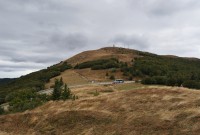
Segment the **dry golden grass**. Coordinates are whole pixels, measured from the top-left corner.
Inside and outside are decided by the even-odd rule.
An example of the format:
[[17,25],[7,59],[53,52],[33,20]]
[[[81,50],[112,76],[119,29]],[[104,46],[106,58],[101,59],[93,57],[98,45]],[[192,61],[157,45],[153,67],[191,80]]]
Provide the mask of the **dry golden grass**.
[[77,65],[76,64],[84,62],[89,61],[100,59],[117,58],[121,61],[122,61],[130,63],[134,57],[138,57],[138,56],[135,52],[134,54],[134,50],[127,49],[123,48],[119,48],[107,47],[108,48],[103,48],[98,50],[86,51],[76,55],[71,58],[67,60],[66,61],[73,65]]
[[[64,72],[60,75],[51,79],[50,82],[45,85],[46,88],[48,88],[54,84],[54,82],[55,78],[63,78],[63,81],[69,85],[85,84],[92,81],[96,81],[100,82],[107,81],[112,81],[108,78],[112,75],[114,75],[116,79],[127,79],[129,78],[122,75],[123,73],[120,71],[119,70],[114,73],[113,74],[111,70],[100,70],[82,69],[74,70],[68,70]],[[130,49],[120,48],[106,47],[108,48],[103,48],[98,50],[86,51],[76,55],[71,58],[68,59],[67,62],[74,66],[79,63],[95,60],[102,59],[116,58],[120,61],[126,62],[129,64],[131,64],[134,59],[134,57],[139,57],[137,53],[133,50]],[[106,73],[110,74],[108,75],[110,76],[106,76]]]
[[69,85],[78,85],[85,84],[89,83],[87,79],[87,78],[84,77],[77,73],[73,70],[66,70],[65,72],[61,73],[62,74],[58,76],[51,79],[50,78],[50,82],[45,85],[46,88],[51,88],[49,87],[54,85],[55,78],[56,79],[60,79],[62,76],[63,82],[64,82],[68,84]]
[[[27,111],[23,113],[13,114],[4,116],[0,116],[0,133],[21,134],[26,134],[28,135],[33,134],[37,135],[44,134],[57,134],[55,135],[69,134],[78,135],[76,134],[91,135],[153,135],[176,135],[180,134],[197,135],[200,133],[200,91],[191,90],[182,88],[157,86],[143,86],[139,84],[118,84],[120,85],[98,86],[86,86],[72,89],[72,92],[79,96],[79,99],[75,101],[61,101],[53,102],[51,101],[42,106],[31,111]],[[99,92],[99,96],[95,96],[91,93],[97,91]]]
[[[63,78],[63,82],[68,84],[69,85],[78,85],[91,83],[92,81],[99,82],[113,81],[109,79],[112,74],[113,76],[114,74],[115,78],[126,79],[127,81],[128,77],[123,76],[123,74],[122,72],[118,70],[115,72],[114,73],[110,70],[92,70],[88,68],[86,69],[73,69],[67,70],[60,75],[49,80],[51,81],[44,86],[47,88],[49,88],[54,85],[54,82],[56,78],[59,79],[62,77]],[[106,76],[106,73],[108,73],[108,76]]]
[[[126,77],[124,77],[122,72],[118,70],[115,72],[114,73],[110,70],[92,70],[88,68],[86,69],[82,69],[76,70],[74,71],[85,77],[89,80],[92,81],[92,80],[95,81],[102,82],[109,81],[113,81],[108,78],[112,75],[116,76],[114,77],[117,78],[126,79]],[[108,73],[108,76],[106,76],[106,73]]]

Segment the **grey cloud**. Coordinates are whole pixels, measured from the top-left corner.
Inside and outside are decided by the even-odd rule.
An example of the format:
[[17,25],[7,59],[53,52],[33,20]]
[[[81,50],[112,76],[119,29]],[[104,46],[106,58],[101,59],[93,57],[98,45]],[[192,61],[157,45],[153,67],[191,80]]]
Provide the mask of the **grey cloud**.
[[44,57],[39,55],[36,57],[25,56],[23,57],[17,57],[15,58],[13,57],[9,59],[11,62],[30,62],[31,61],[35,63],[36,64],[46,64],[51,63],[57,61],[57,62],[61,59],[59,57],[53,56],[55,57],[48,56]]
[[[200,13],[200,0],[125,0],[121,1],[117,0],[103,0],[99,1],[85,0],[27,0],[0,0],[0,74],[5,77],[17,76],[41,69],[66,59],[84,50],[95,49],[116,43],[117,44],[122,44],[131,48],[163,54],[169,54],[191,56],[200,57],[199,35],[200,27],[200,20],[198,16]],[[195,49],[188,51],[184,51],[188,49],[188,45]],[[180,50],[180,48],[185,52],[183,54]]]
[[110,41],[116,44],[120,44],[125,45],[129,47],[141,50],[144,50],[148,48],[150,44],[149,45],[148,40],[145,36],[139,35],[133,35],[129,36],[125,35],[119,35],[115,37]]
[[48,47],[56,48],[61,51],[64,50],[62,49],[74,51],[76,49],[81,47],[85,47],[87,45],[88,41],[87,37],[83,36],[85,35],[79,34],[68,34],[66,35],[62,34],[58,33],[60,34],[53,34],[53,35],[49,37],[48,41],[45,43],[44,41],[44,44],[48,44],[50,46]]
[[150,15],[161,16],[167,16],[184,11],[184,12],[188,10],[194,9],[198,9],[200,5],[200,2],[197,0],[147,0],[149,1],[143,0],[138,1],[136,0],[128,0],[130,4],[131,8],[135,8],[141,10],[141,11],[146,13]]

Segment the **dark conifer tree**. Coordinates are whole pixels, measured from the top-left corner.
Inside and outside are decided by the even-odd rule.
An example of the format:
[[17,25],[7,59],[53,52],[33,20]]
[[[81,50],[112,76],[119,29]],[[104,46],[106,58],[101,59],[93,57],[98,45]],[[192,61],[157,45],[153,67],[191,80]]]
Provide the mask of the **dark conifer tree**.
[[61,89],[60,82],[57,78],[55,81],[55,86],[53,91],[52,98],[54,100],[59,100],[61,95]]
[[71,98],[71,92],[67,85],[65,84],[64,90],[62,94],[62,99],[65,100]]

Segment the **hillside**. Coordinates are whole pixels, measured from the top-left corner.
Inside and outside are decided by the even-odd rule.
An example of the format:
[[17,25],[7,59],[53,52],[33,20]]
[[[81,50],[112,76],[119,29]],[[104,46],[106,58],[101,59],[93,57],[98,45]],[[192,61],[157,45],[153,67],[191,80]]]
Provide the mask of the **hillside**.
[[111,81],[116,78],[120,78],[126,80],[142,80],[142,83],[147,84],[154,84],[174,86],[182,86],[190,88],[200,89],[200,60],[193,58],[183,58],[175,56],[168,55],[166,56],[162,56],[146,52],[143,52],[131,49],[112,47],[107,47],[96,50],[85,51],[59,63],[42,70],[23,76],[12,81],[4,84],[0,84],[0,103],[5,102],[5,97],[9,94],[13,92],[22,90],[31,89],[37,91],[48,88],[53,87],[53,85],[55,78],[63,78],[64,82],[70,85],[87,84],[93,82],[100,82]]
[[103,59],[116,58],[120,61],[126,62],[130,63],[134,57],[139,57],[138,52],[140,52],[135,50],[122,48],[112,47],[105,47],[107,48],[103,48],[96,50],[86,51],[76,55],[66,60],[69,64],[74,65],[74,66],[79,63],[79,64],[84,62],[89,61],[100,59]]
[[[144,86],[140,84],[120,84],[122,85],[106,86],[88,86],[72,89],[72,92],[77,94],[80,98],[74,101],[61,101],[53,102],[51,101],[42,106],[31,111],[27,111],[23,113],[12,114],[3,116],[0,116],[0,134],[7,135],[23,134],[28,135],[33,134],[37,135],[44,134],[52,134],[59,135],[64,134],[69,135],[73,134],[74,135],[82,134],[87,135],[131,135],[153,135],[183,134],[198,135],[200,131],[200,115],[199,111],[200,101],[200,92],[182,88],[172,87]],[[100,92],[98,96],[94,96],[92,93],[96,91]]]
[[[74,56],[65,61],[69,63],[74,67],[73,71],[78,75],[76,79],[78,80],[81,78],[89,83],[93,81],[101,82],[107,81],[111,81],[109,77],[113,76],[116,78],[121,78],[127,80],[143,80],[142,83],[147,84],[154,84],[174,86],[182,86],[190,88],[194,88],[199,89],[200,87],[200,60],[196,58],[183,58],[175,56],[169,55],[164,56],[130,49],[120,48],[107,47],[102,49],[83,52]],[[55,79],[61,77],[70,79],[68,72],[64,72],[58,76],[49,80],[51,81],[45,85],[48,89],[52,85]],[[106,59],[116,59],[116,62],[111,61],[106,65]],[[108,66],[109,68],[105,67]]]
[[5,84],[11,82],[15,80],[14,78],[0,78],[0,85],[3,84]]
[[[84,69],[75,69],[61,73],[62,74],[58,76],[51,79],[50,80],[45,86],[47,87],[45,88],[50,88],[53,84],[55,79],[60,77],[64,78],[64,82],[65,82],[70,85],[75,85],[78,83],[91,83],[92,81],[103,82],[108,81],[112,81],[108,78],[112,75],[114,75],[116,79],[117,78],[128,79],[128,77],[122,75],[124,73],[119,70],[113,73],[110,69],[94,70],[89,69],[91,68],[86,68]],[[75,66],[78,64],[84,63],[85,62],[103,59],[107,59],[114,58],[118,59],[120,61],[128,63],[130,65],[134,59],[134,58],[138,57],[142,57],[138,55],[139,51],[129,49],[121,48],[105,47],[107,48],[103,48],[96,50],[86,51],[76,55],[64,61],[65,62],[69,63],[70,65]],[[110,74],[108,75],[110,76],[106,76],[106,73]],[[74,77],[71,79],[72,75]]]
[[5,100],[6,96],[14,92],[17,92],[23,90],[31,90],[38,91],[44,89],[46,83],[49,82],[50,79],[61,74],[61,72],[63,72],[68,69],[72,68],[71,65],[70,65],[65,62],[61,63],[63,64],[56,64],[36,72],[31,73],[24,76],[22,76],[11,81],[8,81],[4,83],[0,84],[0,104],[5,102]]
[[[29,135],[52,134],[58,135],[62,134],[111,135],[150,135],[155,134],[159,135],[164,134],[185,134],[198,135],[200,131],[200,114],[199,110],[200,104],[200,91],[196,90],[200,88],[200,60],[192,58],[183,58],[169,55],[163,56],[129,49],[108,47],[90,51],[83,52],[72,57],[66,60],[47,68],[16,79],[10,82],[0,85],[0,96],[7,99],[13,108],[15,114],[0,115],[0,134],[6,135],[23,134]],[[72,95],[73,93],[79,98],[75,100],[60,101],[53,101],[46,95],[40,95],[35,92],[46,88],[54,87],[54,82],[56,78],[61,80],[71,86]],[[142,80],[142,84],[140,83],[102,85],[99,83],[91,83],[94,82],[106,82],[111,81],[116,78],[121,78],[127,80]],[[27,111],[19,113],[20,110]]]

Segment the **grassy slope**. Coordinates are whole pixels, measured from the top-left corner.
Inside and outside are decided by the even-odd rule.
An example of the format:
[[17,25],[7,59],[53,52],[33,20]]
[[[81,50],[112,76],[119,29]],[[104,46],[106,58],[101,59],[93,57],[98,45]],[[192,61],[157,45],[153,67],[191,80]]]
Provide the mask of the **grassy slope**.
[[[58,79],[62,77],[64,82],[68,84],[69,85],[73,85],[84,84],[91,83],[93,81],[102,82],[111,81],[113,81],[108,78],[112,75],[114,75],[116,79],[117,78],[127,79],[127,77],[123,76],[123,73],[118,70],[114,73],[113,74],[111,70],[104,69],[106,70],[92,70],[88,68],[86,69],[74,69],[68,70],[62,73],[58,76],[51,79],[50,82],[45,85],[46,88],[48,88],[54,84],[54,80],[57,78]],[[108,76],[106,76],[106,73],[108,73]]]
[[[79,64],[84,62],[89,61],[101,59],[117,58],[120,61],[131,63],[134,57],[138,57],[138,51],[121,48],[117,48],[107,47],[108,48],[97,49],[99,50],[86,51],[76,55],[72,57],[65,61],[74,66],[79,63]],[[51,79],[50,82],[45,85],[47,89],[48,88],[54,83],[55,78],[60,78],[60,77],[64,78],[64,82],[70,85],[75,85],[80,83],[81,84],[90,82],[94,80],[97,81],[111,81],[109,78],[110,75],[115,75],[116,78],[121,78],[126,79],[128,78],[124,76],[123,77],[122,72],[118,71],[115,73],[113,73],[109,70],[100,70],[82,69],[74,69],[76,70],[71,70],[61,73],[61,75]],[[106,77],[106,73],[109,73],[109,76]]]
[[[16,79],[16,80],[11,83],[5,84],[0,85],[0,103],[3,103],[5,96],[11,92],[18,91],[22,89],[44,89],[42,88],[34,88],[37,87],[43,87],[43,83],[46,81],[42,81],[42,78],[47,79],[49,77],[45,77],[48,76],[51,72],[52,71],[57,72],[57,69],[60,70],[59,67],[61,67],[65,64],[62,61],[61,63],[54,65],[49,68],[36,72],[32,73]],[[78,63],[80,63],[91,60],[101,59],[105,58],[106,59],[115,57],[122,61],[130,62],[134,56],[137,56],[130,50],[119,48],[114,48],[110,47],[112,48],[104,48],[97,50],[92,51],[88,51],[78,54],[71,58],[65,61],[74,66]],[[87,83],[88,83],[88,80],[81,77],[72,71],[73,72],[65,72],[60,74],[62,75],[56,77],[58,78],[62,76],[64,79],[65,83],[72,85]],[[102,80],[102,75],[100,74],[106,74],[107,70],[106,72],[101,72],[99,75],[100,80],[104,81],[109,80],[104,77]],[[51,86],[55,78],[52,78],[49,83],[46,84],[47,88]],[[91,78],[90,74],[88,77],[91,80],[89,81],[97,79],[95,78],[97,77],[92,75],[92,77]],[[80,69],[80,73],[78,72],[79,75],[82,71]]]
[[122,61],[130,63],[131,61],[134,57],[138,57],[138,51],[132,50],[130,49],[120,48],[106,47],[108,48],[97,49],[99,50],[86,51],[76,55],[72,57],[67,60],[66,61],[72,65],[74,65],[74,66],[79,63],[79,64],[84,62],[89,61],[100,59],[116,58],[120,60],[118,61]]
[[[0,131],[5,132],[11,132],[11,134],[33,134],[31,133],[40,134],[110,134],[132,134],[130,135],[139,134],[198,134],[200,131],[199,123],[200,117],[199,113],[200,101],[200,91],[194,91],[182,88],[170,87],[145,86],[128,84],[121,84],[123,85],[109,86],[90,86],[73,89],[73,92],[80,97],[79,100],[62,102],[63,101],[55,102],[50,102],[32,111],[4,116],[0,116]],[[97,51],[91,51],[82,53],[68,60],[72,65],[76,65],[77,61],[82,62],[102,58],[116,57],[130,63],[133,57],[138,57],[138,55],[128,50],[111,48],[105,48]],[[84,79],[78,75],[86,73],[85,77],[90,79],[97,78],[101,80],[107,71],[94,71],[99,72],[97,77],[92,70],[84,69],[82,70],[72,70],[66,71],[62,74],[65,81],[72,84],[87,83],[87,79]],[[100,92],[100,96],[94,96],[96,90]],[[110,93],[109,91],[115,91]]]
[[[148,53],[143,53],[139,51],[128,49],[123,48],[119,48],[107,47],[108,48],[103,48],[101,49],[83,52],[72,57],[65,61],[74,66],[78,63],[80,64],[80,63],[93,60],[101,59],[116,58],[120,61],[127,62],[129,66],[134,58],[139,57],[144,57],[143,54],[147,54]],[[44,81],[41,80],[48,78],[48,74],[50,74],[50,72],[44,73],[47,71],[52,70],[56,70],[53,72],[57,72],[56,69],[58,69],[58,66],[62,66],[64,62],[61,62],[60,64],[52,66],[48,69],[39,71],[22,77],[17,79],[14,82],[4,86],[0,85],[0,99],[6,98],[4,97],[11,92],[23,89],[38,89],[36,90],[42,89]],[[126,79],[129,77],[124,77],[121,72],[117,71],[116,73],[112,73],[108,70],[104,70],[94,71],[86,69],[81,69],[83,70],[73,70],[75,71],[70,70],[69,72],[62,72],[60,76],[56,76],[58,77],[56,78],[63,77],[65,82],[66,83],[70,85],[87,83],[93,80],[100,81],[107,81],[109,80],[109,76],[113,74],[117,77],[115,78],[121,78]],[[46,84],[47,88],[51,86],[55,78],[54,78],[49,81],[51,82]],[[107,72],[110,73],[108,77],[105,76]],[[187,63],[188,62],[189,64],[191,59],[187,58],[188,59]],[[171,59],[170,55],[165,57],[170,57]],[[79,76],[81,75],[85,76],[83,77]],[[174,57],[172,58],[178,58],[176,57],[172,56]],[[42,78],[45,77],[46,75],[46,78]]]
[[[84,134],[91,135],[95,134],[100,135],[104,134],[115,135],[135,135],[142,134],[146,135],[159,134],[188,134],[195,135],[199,134],[200,130],[199,123],[200,125],[200,115],[199,111],[200,103],[200,91],[192,91],[184,88],[170,87],[145,86],[138,84],[127,84],[129,85],[121,84],[123,85],[107,86],[90,86],[71,89],[81,98],[75,101],[69,101],[49,102],[42,106],[32,111],[4,116],[0,116],[0,133],[7,132],[13,134],[67,134]],[[95,96],[91,93],[97,90],[100,94],[99,96]]]
[[50,78],[50,82],[48,83],[46,83],[45,87],[48,88],[50,88],[50,86],[54,85],[55,81],[55,79],[60,79],[62,76],[63,82],[64,82],[68,84],[69,86],[72,85],[76,85],[87,84],[88,82],[89,81],[85,78],[81,76],[77,73],[76,74],[75,70],[69,69],[71,70],[66,70],[65,72],[61,73],[62,74],[58,76],[51,79]]

